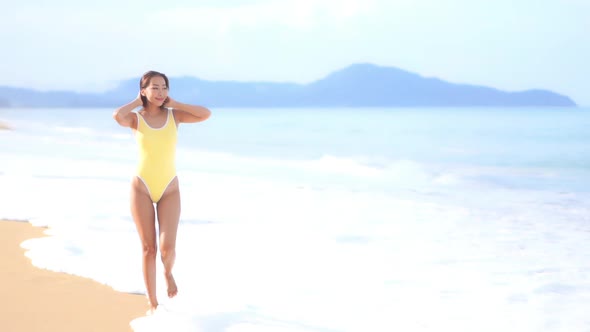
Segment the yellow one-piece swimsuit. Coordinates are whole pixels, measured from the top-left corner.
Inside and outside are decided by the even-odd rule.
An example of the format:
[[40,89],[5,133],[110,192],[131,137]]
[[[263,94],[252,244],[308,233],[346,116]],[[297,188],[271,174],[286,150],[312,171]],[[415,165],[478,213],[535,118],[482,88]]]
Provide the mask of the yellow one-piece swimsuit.
[[167,187],[174,179],[176,175],[175,159],[177,139],[177,129],[172,110],[167,110],[167,118],[165,124],[159,128],[152,128],[138,112],[137,115],[138,119],[137,128],[135,135],[139,150],[139,163],[137,169],[137,176],[142,180],[146,187],[153,202],[156,203],[160,200]]

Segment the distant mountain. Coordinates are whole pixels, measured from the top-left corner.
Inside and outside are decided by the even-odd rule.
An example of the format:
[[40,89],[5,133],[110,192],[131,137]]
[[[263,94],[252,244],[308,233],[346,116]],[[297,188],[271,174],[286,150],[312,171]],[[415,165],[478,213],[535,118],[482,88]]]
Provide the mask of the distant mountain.
[[109,107],[113,106],[112,100],[105,98],[106,93],[100,94],[84,93],[84,94],[66,91],[58,91],[42,92],[30,89],[6,87],[0,87],[0,106],[7,107],[81,107]]
[[[546,90],[530,90],[518,92],[509,92],[482,86],[450,83],[436,78],[428,78],[393,67],[384,67],[371,64],[354,64],[309,84],[261,82],[209,81],[191,77],[170,77],[170,92],[174,98],[184,102],[205,105],[209,107],[428,107],[469,106],[577,106],[569,97]],[[139,78],[122,81],[116,89],[102,93],[79,93],[64,91],[41,92],[29,89],[0,87],[0,106],[25,107],[115,107],[128,102],[137,94]]]

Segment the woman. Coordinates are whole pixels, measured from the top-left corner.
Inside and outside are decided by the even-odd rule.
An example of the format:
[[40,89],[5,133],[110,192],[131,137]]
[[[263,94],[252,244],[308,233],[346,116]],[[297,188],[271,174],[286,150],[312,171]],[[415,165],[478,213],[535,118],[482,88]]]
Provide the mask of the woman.
[[[168,96],[169,80],[164,74],[152,70],[143,75],[140,81],[140,92],[135,100],[115,110],[113,117],[121,126],[131,128],[135,135],[139,150],[139,163],[136,176],[131,180],[131,213],[138,231],[143,249],[143,274],[151,313],[158,307],[156,292],[156,235],[155,222],[157,214],[159,229],[159,245],[167,286],[167,294],[171,298],[177,294],[177,286],[172,274],[175,257],[176,238],[181,208],[180,201],[179,183],[176,175],[175,156],[177,137],[177,128],[180,123],[193,123],[207,120],[211,113],[206,107],[184,104],[176,101]],[[138,107],[143,107],[137,112],[131,112]]]

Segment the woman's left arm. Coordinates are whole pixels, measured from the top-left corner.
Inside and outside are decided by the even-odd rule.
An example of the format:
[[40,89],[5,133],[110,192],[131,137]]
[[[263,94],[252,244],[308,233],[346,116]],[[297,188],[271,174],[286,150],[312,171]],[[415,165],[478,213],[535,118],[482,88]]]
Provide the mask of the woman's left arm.
[[171,98],[167,98],[169,99],[165,106],[181,112],[175,112],[175,117],[179,123],[192,123],[204,121],[210,117],[211,112],[208,108],[201,106],[187,104],[181,103],[176,101]]

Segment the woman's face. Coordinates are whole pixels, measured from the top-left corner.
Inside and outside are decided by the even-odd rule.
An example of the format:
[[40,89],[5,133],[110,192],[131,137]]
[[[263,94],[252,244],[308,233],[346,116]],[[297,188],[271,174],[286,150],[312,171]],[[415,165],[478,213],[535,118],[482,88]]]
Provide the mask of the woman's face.
[[166,86],[166,82],[164,78],[160,76],[156,76],[151,78],[149,85],[141,91],[142,95],[146,97],[149,102],[158,106],[162,106],[166,100],[168,96],[168,87]]

